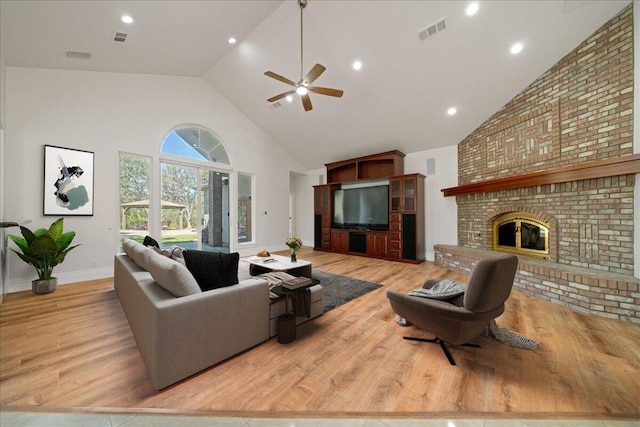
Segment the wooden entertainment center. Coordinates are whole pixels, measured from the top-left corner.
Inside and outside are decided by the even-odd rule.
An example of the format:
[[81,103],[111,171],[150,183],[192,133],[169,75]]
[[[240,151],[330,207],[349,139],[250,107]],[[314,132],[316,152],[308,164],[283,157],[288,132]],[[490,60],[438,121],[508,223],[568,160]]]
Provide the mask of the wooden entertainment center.
[[[327,184],[314,186],[314,249],[416,263],[424,261],[425,248],[424,223],[424,174],[404,174],[404,154],[397,150],[326,164]],[[337,193],[344,188],[365,188],[369,186],[388,186],[388,206],[380,206],[380,212],[388,211],[388,217],[384,217],[386,224],[369,225],[364,223],[355,225],[337,225],[334,221],[334,201]]]

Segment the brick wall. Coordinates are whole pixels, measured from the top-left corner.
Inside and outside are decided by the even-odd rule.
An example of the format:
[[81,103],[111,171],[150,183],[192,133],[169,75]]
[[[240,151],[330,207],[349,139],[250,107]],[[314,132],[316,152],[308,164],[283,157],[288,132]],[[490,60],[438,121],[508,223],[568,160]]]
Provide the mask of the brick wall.
[[458,145],[459,163],[459,185],[617,156],[633,153],[633,11],[630,5],[515,97]]
[[[633,154],[633,5],[631,4],[563,58],[458,144],[459,185],[518,175],[551,168]],[[501,213],[516,211],[532,213],[551,224],[550,255],[549,265],[554,271],[552,277],[540,280],[553,281],[556,275],[577,268],[608,274],[634,275],[634,174],[458,196],[458,243],[461,247],[485,250],[492,249],[492,218]],[[598,300],[598,287],[610,285],[605,281],[589,285],[590,299]],[[611,316],[615,315],[596,304],[590,310]],[[524,287],[527,277],[520,275],[518,279]],[[449,257],[447,263],[455,266],[456,260]],[[587,309],[578,303],[572,304],[574,308]],[[606,290],[601,296],[612,294]],[[571,288],[571,283],[561,285]],[[632,312],[631,317],[640,315]]]
[[550,260],[558,263],[630,275],[634,274],[633,234],[634,230],[633,205],[634,175],[619,176],[476,194],[457,196],[458,214],[458,244],[466,247],[490,250],[492,246],[492,219],[502,213],[519,211],[533,214],[550,224]]

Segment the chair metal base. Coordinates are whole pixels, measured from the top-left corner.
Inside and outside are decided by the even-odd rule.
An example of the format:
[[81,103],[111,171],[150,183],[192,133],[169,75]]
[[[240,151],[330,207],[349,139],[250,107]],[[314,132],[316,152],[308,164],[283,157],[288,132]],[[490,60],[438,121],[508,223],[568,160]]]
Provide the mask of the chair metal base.
[[[403,339],[408,340],[424,342],[433,343],[438,343],[448,360],[451,365],[456,365],[455,361],[450,353],[447,348],[444,341],[436,337],[432,339],[412,337],[404,336]],[[461,345],[466,346],[480,348],[479,344],[466,343]]]

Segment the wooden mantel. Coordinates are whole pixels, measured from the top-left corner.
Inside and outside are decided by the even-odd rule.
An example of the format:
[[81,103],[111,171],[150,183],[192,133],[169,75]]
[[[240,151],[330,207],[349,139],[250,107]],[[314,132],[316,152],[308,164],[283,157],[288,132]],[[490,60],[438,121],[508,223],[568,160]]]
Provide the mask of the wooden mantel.
[[629,174],[640,173],[640,154],[635,154],[561,167],[508,177],[473,183],[442,189],[445,197],[479,193],[534,186],[574,181]]

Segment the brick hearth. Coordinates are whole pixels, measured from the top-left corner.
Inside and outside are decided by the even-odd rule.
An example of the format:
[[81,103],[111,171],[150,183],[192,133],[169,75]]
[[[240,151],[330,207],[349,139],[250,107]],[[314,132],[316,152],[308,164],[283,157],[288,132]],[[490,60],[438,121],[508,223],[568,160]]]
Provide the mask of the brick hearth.
[[[625,320],[640,324],[640,280],[632,276],[612,273],[577,267],[524,257],[519,257],[519,261],[514,288],[524,293],[585,313],[621,320]],[[454,270],[469,273],[477,261],[496,254],[491,251],[446,245],[435,245],[435,263]]]

